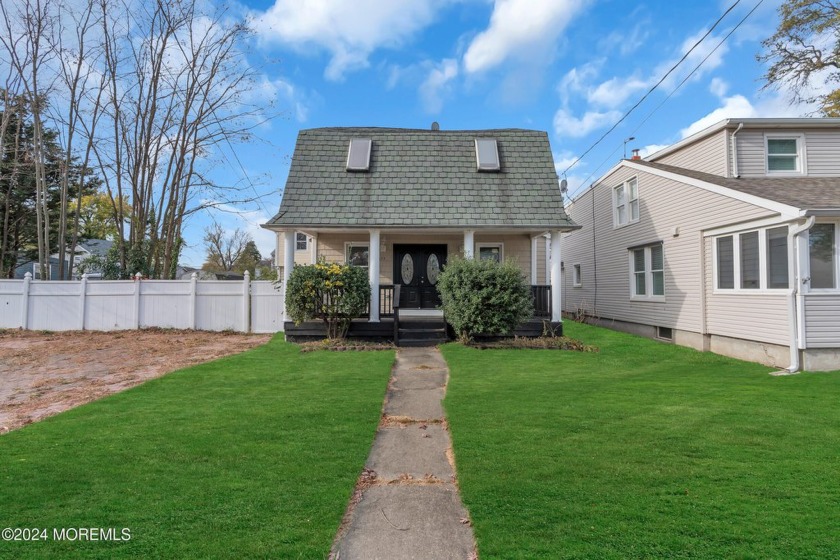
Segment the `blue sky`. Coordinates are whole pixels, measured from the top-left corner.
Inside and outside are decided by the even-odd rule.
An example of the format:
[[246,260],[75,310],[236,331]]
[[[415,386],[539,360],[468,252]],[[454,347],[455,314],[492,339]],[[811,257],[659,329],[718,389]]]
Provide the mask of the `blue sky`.
[[[257,131],[262,141],[236,146],[241,165],[218,168],[219,176],[235,182],[251,182],[261,201],[197,215],[187,225],[182,263],[200,266],[204,258],[202,231],[212,216],[227,228],[243,227],[251,232],[266,257],[274,245],[274,235],[259,228],[278,208],[298,130],[326,126],[367,126],[427,128],[436,120],[443,129],[526,128],[548,131],[558,171],[562,172],[620,118],[705,33],[733,2],[676,1],[554,0],[292,0],[252,0],[239,8],[253,20],[257,31],[249,57],[263,75],[265,88],[276,98],[279,115]],[[762,40],[775,30],[779,0],[766,0],[713,54],[709,54],[756,4],[758,0],[743,0],[660,87],[600,144],[567,173],[571,194],[596,180],[622,157],[623,139],[635,136],[626,149],[641,148],[644,155],[726,117],[805,116],[810,108],[789,105],[784,92],[762,91],[763,66],[755,60]],[[662,102],[706,55],[709,59],[669,100]]]

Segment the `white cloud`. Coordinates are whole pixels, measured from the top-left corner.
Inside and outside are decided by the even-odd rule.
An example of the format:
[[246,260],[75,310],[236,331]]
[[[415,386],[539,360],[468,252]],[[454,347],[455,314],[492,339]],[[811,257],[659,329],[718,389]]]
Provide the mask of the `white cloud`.
[[588,92],[587,99],[590,103],[593,103],[603,107],[613,108],[622,105],[629,97],[633,96],[637,93],[650,87],[650,79],[642,79],[636,76],[631,76],[626,78],[621,78],[615,77],[603,82],[593,89]]
[[661,150],[671,145],[669,144],[650,144],[638,149],[640,150],[639,155],[644,158]]
[[458,63],[455,59],[444,59],[441,63],[432,67],[427,76],[419,88],[419,95],[426,111],[431,114],[438,113],[442,110],[443,104],[443,97],[449,90],[451,81],[457,77],[459,72]]
[[370,54],[380,47],[393,48],[398,47],[432,22],[437,12],[447,0],[410,0],[392,1],[370,0],[276,0],[274,5],[265,12],[254,16],[255,26],[261,37],[269,41],[275,40],[300,50],[318,48],[331,53],[331,59],[325,70],[325,76],[332,80],[341,80],[346,73],[367,67]]
[[513,56],[533,56],[534,52],[550,48],[552,44],[583,6],[583,0],[559,0],[536,2],[529,0],[495,0],[489,27],[474,38],[467,49],[463,59],[465,72],[470,73],[482,72],[497,66]]
[[[555,169],[558,174],[562,173],[578,159],[573,152],[566,150],[560,152],[554,152],[553,157],[555,165]],[[578,169],[584,165],[582,161],[575,164]]]
[[557,87],[563,101],[564,105],[568,104],[572,94],[579,94],[586,91],[588,86],[597,76],[606,59],[599,59],[571,69],[562,78]]
[[651,21],[645,21],[637,23],[629,33],[624,33],[620,31],[613,31],[606,37],[598,42],[601,49],[610,50],[616,49],[621,56],[626,56],[638,50],[645,42],[650,34],[648,28]]
[[571,114],[568,110],[561,108],[555,114],[553,123],[555,134],[559,137],[572,137],[577,138],[585,136],[594,130],[604,127],[618,120],[621,116],[620,111],[609,111],[605,112],[587,111],[582,117],[578,118]]
[[729,89],[729,84],[721,78],[716,77],[711,80],[709,89],[713,94],[719,98],[724,98]]

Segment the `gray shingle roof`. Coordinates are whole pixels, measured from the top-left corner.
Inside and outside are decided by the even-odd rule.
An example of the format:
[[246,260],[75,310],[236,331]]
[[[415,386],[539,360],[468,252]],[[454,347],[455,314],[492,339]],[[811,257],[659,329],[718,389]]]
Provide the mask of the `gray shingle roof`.
[[831,210],[840,209],[840,177],[755,177],[729,178],[669,165],[634,159],[633,163],[678,174],[696,179],[805,210]]
[[[349,227],[500,227],[540,229],[564,229],[577,227],[565,214],[549,142],[546,132],[515,129],[471,131],[442,131],[376,128],[319,128],[300,131],[279,212],[266,225],[270,226]],[[501,172],[477,172],[474,140],[477,136],[496,138],[501,162]],[[350,138],[372,138],[370,172],[347,172],[345,168]]]

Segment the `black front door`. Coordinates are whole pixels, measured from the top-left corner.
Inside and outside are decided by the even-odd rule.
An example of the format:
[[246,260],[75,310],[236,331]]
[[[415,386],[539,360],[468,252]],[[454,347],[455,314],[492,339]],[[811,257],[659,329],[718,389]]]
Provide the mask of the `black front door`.
[[394,245],[394,284],[401,284],[400,307],[406,308],[425,309],[438,307],[441,302],[436,287],[438,276],[442,268],[446,264],[447,252],[447,245],[423,245],[406,244],[402,245]]

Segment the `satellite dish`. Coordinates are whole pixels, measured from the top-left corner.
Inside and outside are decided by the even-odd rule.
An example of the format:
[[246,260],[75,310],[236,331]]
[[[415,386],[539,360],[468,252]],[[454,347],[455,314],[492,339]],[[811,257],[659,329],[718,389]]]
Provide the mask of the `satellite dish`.
[[568,183],[566,179],[565,178],[560,181],[560,190],[562,194],[565,194],[568,190]]

